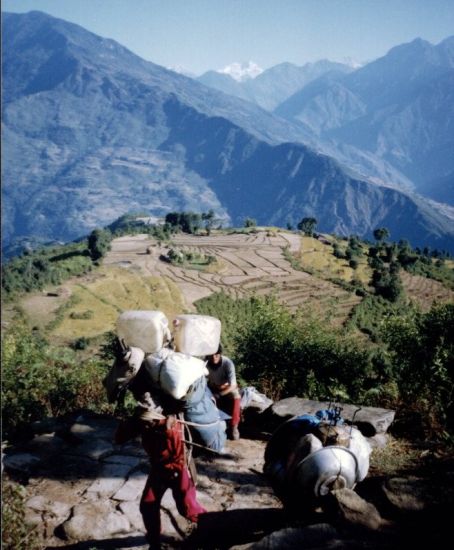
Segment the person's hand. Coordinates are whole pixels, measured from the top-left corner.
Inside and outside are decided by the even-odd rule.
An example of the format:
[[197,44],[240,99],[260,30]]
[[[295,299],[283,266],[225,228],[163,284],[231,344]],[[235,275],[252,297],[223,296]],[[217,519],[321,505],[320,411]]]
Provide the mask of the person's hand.
[[173,415],[169,415],[166,420],[166,429],[168,430],[172,429],[175,425],[177,421],[175,416]]
[[222,397],[223,396],[227,394],[231,391],[231,385],[227,383],[223,384],[219,387],[219,393]]

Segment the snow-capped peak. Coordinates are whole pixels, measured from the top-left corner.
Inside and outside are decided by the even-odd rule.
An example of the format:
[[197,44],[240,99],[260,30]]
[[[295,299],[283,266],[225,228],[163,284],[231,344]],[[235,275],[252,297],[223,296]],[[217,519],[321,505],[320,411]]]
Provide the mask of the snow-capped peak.
[[231,76],[234,79],[240,82],[250,79],[254,78],[264,71],[253,61],[246,62],[242,62],[244,63],[235,62],[228,65],[222,69],[218,70],[217,72]]
[[342,63],[354,69],[356,69],[361,68],[364,64],[358,61],[351,57],[345,57],[342,59]]

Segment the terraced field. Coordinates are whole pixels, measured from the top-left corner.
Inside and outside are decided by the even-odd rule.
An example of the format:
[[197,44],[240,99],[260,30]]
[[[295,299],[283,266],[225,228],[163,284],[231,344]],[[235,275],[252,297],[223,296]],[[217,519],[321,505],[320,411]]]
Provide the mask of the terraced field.
[[300,236],[290,233],[261,231],[254,234],[242,234],[199,236],[180,234],[174,237],[172,247],[182,251],[215,256],[218,261],[204,271],[173,265],[160,259],[161,255],[166,255],[169,249],[160,246],[153,240],[141,235],[122,237],[113,241],[111,250],[104,260],[104,265],[117,266],[128,269],[140,269],[144,275],[164,276],[173,281],[180,289],[184,297],[188,311],[194,310],[194,302],[215,292],[223,291],[234,298],[243,297],[253,294],[262,295],[274,294],[279,301],[293,310],[306,306],[327,317],[336,324],[343,322],[352,308],[359,302],[360,298],[330,282],[322,280],[309,274],[293,269],[288,261],[284,258],[283,251],[286,247],[295,252],[300,250]]
[[418,275],[413,275],[401,270],[400,274],[403,286],[408,297],[414,301],[425,311],[429,310],[434,302],[443,303],[449,302],[454,304],[454,292],[444,286],[440,282]]

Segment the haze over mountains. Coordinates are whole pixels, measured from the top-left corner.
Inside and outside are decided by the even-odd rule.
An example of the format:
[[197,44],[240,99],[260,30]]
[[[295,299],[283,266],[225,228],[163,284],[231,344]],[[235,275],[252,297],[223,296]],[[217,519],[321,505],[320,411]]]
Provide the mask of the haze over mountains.
[[310,82],[327,73],[340,74],[348,73],[353,70],[350,66],[325,60],[314,62],[300,67],[288,62],[282,63],[264,71],[253,78],[238,79],[226,72],[216,71],[209,71],[197,78],[198,81],[224,92],[255,103],[267,110],[273,110],[295,93],[300,90]]
[[[410,54],[406,48],[421,47],[420,41],[402,46],[407,64],[414,63],[413,88],[398,68],[394,87],[379,79],[392,77],[392,58],[397,65],[399,50],[359,70],[322,62],[306,68],[306,75],[289,64],[279,65],[250,80],[236,84],[255,83],[254,98],[240,99],[141,59],[114,41],[97,36],[77,26],[36,11],[25,14],[3,14],[3,165],[3,243],[6,247],[18,238],[33,236],[42,240],[71,240],[108,223],[129,210],[161,216],[172,210],[215,211],[225,224],[242,225],[245,216],[256,217],[258,224],[295,225],[304,215],[317,217],[319,230],[370,237],[374,228],[386,225],[394,239],[407,238],[412,244],[454,250],[454,222],[448,209],[401,190],[413,186],[437,198],[452,199],[452,175],[453,101],[447,101],[452,93],[452,39],[437,47],[424,43],[424,64],[421,69],[419,53]],[[415,93],[416,83],[427,95]],[[274,114],[260,107],[266,103]],[[322,152],[338,156],[336,161]],[[301,94],[311,99],[300,102]],[[436,170],[425,165],[431,161]]]

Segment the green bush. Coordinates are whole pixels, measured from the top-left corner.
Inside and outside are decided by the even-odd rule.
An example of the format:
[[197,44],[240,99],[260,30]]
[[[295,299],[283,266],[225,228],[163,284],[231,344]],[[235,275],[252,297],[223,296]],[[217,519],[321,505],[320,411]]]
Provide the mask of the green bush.
[[88,245],[88,249],[91,257],[93,261],[99,261],[110,249],[112,237],[110,230],[94,229],[90,234],[87,241]]
[[335,397],[344,400],[358,400],[366,396],[368,390],[378,383],[387,383],[386,372],[376,360],[374,369],[371,353],[342,331],[337,331],[312,318],[305,312],[296,317],[272,297],[262,298],[234,299],[221,292],[196,302],[198,313],[219,317],[222,324],[222,339],[226,351],[235,361],[240,379],[246,384],[253,384],[275,399],[295,395],[317,399]]
[[239,327],[246,326],[251,322],[252,318],[255,300],[253,299],[234,299],[223,292],[219,292],[199,300],[195,303],[198,313],[206,315],[210,315],[220,319],[222,326],[222,343],[227,354],[235,354],[235,338]]
[[381,330],[383,323],[388,317],[405,312],[409,312],[413,310],[413,306],[409,306],[403,299],[396,302],[391,302],[381,296],[367,295],[351,312],[347,325],[352,326],[364,333],[368,335],[373,342],[379,342],[381,337]]
[[8,439],[18,436],[28,423],[50,416],[60,415],[82,407],[100,411],[106,406],[105,393],[102,382],[107,366],[98,359],[92,359],[81,362],[75,351],[68,348],[56,348],[50,345],[35,331],[31,332],[24,324],[18,323],[15,328],[7,332],[2,339],[2,404],[3,436]]
[[407,409],[419,410],[425,420],[426,430],[445,430],[452,435],[454,426],[454,304],[446,304],[433,307],[428,313],[412,312],[402,315],[395,315],[386,321],[382,329],[382,338],[388,345],[393,368],[393,375],[398,386],[401,399]]
[[85,243],[73,243],[68,245],[57,247],[55,246],[41,249],[12,259],[2,267],[2,281],[3,299],[10,300],[20,293],[40,290],[47,285],[55,285],[59,284],[71,276],[79,275],[89,272],[93,267]]
[[316,399],[325,399],[333,397],[347,401],[362,399],[364,389],[370,385],[374,377],[368,351],[346,334],[331,328],[307,314],[294,315],[272,298],[255,300],[253,314],[248,324],[240,326],[235,338],[236,352],[235,356],[244,378],[260,386],[275,398],[296,395]]

